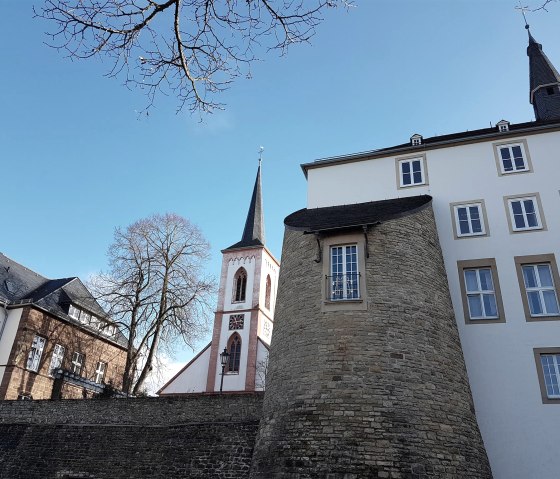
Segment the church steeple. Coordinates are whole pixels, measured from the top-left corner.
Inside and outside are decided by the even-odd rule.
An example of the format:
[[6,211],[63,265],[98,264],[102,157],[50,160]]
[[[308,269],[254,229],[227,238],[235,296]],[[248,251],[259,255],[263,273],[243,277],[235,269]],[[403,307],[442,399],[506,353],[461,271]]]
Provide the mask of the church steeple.
[[560,119],[560,75],[543,51],[542,46],[534,38],[529,30],[529,25],[525,25],[529,36],[529,44],[527,50],[527,54],[529,58],[530,74],[530,102],[533,106],[535,114],[536,121]]
[[265,241],[264,220],[262,203],[261,182],[261,161],[259,158],[259,164],[258,168],[252,196],[249,208],[241,241],[232,245],[226,249],[231,249],[244,247],[261,246],[265,246]]

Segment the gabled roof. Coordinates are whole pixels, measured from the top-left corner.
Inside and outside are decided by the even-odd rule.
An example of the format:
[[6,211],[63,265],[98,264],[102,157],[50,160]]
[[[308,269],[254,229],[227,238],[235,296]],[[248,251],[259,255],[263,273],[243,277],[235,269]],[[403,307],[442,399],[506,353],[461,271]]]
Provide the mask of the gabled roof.
[[68,316],[66,304],[71,303],[88,311],[96,316],[111,322],[111,320],[79,278],[75,277],[56,279],[48,279],[29,269],[0,253],[0,300],[8,306],[15,307],[19,305],[32,305],[44,310],[57,317],[92,332],[101,338],[115,342],[123,346],[127,346],[127,341],[124,335],[118,329],[114,337],[108,337]]
[[249,208],[243,233],[241,241],[240,241],[230,246],[225,250],[257,246],[265,246],[264,218],[263,214],[261,184],[261,166],[259,161],[259,165]]

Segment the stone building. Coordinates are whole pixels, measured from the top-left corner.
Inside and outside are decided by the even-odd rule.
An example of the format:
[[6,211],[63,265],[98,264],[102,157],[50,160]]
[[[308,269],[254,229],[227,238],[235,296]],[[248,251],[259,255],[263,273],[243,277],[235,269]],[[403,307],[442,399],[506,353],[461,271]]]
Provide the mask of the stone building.
[[[261,167],[260,161],[244,229],[241,240],[222,251],[223,256],[217,307],[215,314],[212,341],[157,392],[159,396],[220,391],[263,391],[268,361],[268,354],[273,325],[279,269],[279,263],[265,245],[264,219],[262,201]],[[222,374],[221,355],[225,350],[229,355]]]
[[76,277],[50,280],[28,269],[0,253],[0,399],[48,399],[52,397],[79,398],[101,391],[104,383],[110,382],[117,388],[121,388],[126,356],[127,341],[80,280]]
[[342,477],[438,478],[555,479],[560,469],[560,458],[554,445],[560,442],[560,361],[560,278],[556,259],[560,252],[560,179],[558,161],[560,146],[560,75],[529,32],[530,94],[536,121],[516,125],[502,119],[495,127],[429,138],[414,134],[407,143],[383,149],[324,159],[302,165],[308,184],[308,207],[287,217],[278,294],[276,321],[263,415],[255,448],[251,477]]

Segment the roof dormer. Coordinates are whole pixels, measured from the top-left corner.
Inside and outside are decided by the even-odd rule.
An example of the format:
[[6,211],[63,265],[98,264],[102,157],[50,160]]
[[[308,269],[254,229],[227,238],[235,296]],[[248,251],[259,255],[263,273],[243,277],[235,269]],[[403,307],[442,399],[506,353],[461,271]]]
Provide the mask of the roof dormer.
[[498,128],[499,132],[508,132],[509,130],[509,128],[510,122],[502,119],[502,120],[497,123],[496,125]]
[[415,134],[410,137],[410,142],[412,146],[418,146],[422,144],[423,139],[422,135],[418,134]]

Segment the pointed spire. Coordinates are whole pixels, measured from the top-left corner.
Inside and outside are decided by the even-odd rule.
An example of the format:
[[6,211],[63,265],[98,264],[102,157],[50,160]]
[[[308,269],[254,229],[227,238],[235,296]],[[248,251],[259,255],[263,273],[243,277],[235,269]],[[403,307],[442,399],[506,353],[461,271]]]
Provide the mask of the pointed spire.
[[261,160],[259,157],[259,164],[250,204],[241,241],[225,249],[230,249],[255,246],[265,246],[265,241],[264,220],[262,203],[261,182]]
[[530,103],[533,105],[536,121],[545,120],[560,119],[560,75],[543,51],[542,45],[537,42],[532,35],[529,29],[529,25],[526,25],[529,38],[529,44],[527,48],[527,54],[529,58],[530,74]]

